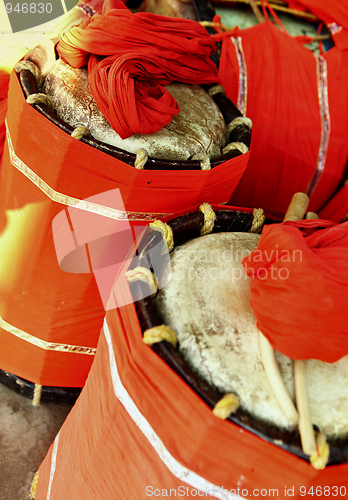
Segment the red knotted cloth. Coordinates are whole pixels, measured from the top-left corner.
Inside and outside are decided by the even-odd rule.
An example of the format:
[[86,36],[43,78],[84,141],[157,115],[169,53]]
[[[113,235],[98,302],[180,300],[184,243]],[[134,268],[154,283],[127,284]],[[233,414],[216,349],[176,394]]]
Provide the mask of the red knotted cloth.
[[348,222],[341,224],[325,221],[310,221],[290,222],[264,227],[258,247],[247,257],[242,260],[245,271],[251,278],[251,295],[250,304],[255,314],[259,330],[268,338],[274,349],[295,360],[312,358],[332,363],[348,354]]
[[196,22],[187,19],[171,18],[148,13],[132,13],[127,9],[113,9],[104,15],[95,16],[91,19],[83,20],[79,26],[70,28],[62,34],[58,47],[60,57],[74,67],[82,67],[88,64],[90,89],[100,109],[111,125],[122,138],[126,138],[133,134],[149,134],[157,131],[170,122],[179,111],[179,107],[173,97],[163,86],[175,81],[191,84],[214,83],[218,81],[217,70],[210,57],[216,51],[216,42],[212,40],[206,30]]

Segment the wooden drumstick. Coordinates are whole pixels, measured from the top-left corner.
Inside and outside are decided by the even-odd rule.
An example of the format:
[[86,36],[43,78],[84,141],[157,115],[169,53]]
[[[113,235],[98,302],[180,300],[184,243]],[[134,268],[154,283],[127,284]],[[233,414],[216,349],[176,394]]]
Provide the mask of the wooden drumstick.
[[266,337],[259,331],[259,343],[261,360],[269,383],[272,390],[283,413],[291,425],[297,425],[299,418],[299,416],[295,406],[287,390],[279,370],[275,355],[275,351]]
[[[294,367],[295,389],[296,404],[299,415],[299,429],[303,452],[310,456],[316,452],[316,441],[310,414],[308,394],[307,373],[307,360],[294,360]],[[305,214],[309,203],[309,197],[303,193],[296,193],[292,199],[284,219],[284,221],[292,220],[293,221],[301,220]],[[318,218],[317,214],[311,213],[307,214],[308,218]]]
[[294,363],[295,389],[297,407],[299,414],[299,429],[302,447],[304,453],[310,456],[316,452],[316,441],[310,414],[308,394],[307,373],[307,360],[295,360]]
[[[297,408],[299,415],[299,422],[298,422],[303,452],[308,455],[311,456],[315,454],[317,449],[316,441],[310,413],[307,378],[307,360],[294,360],[295,393]],[[284,219],[284,221],[290,220],[294,221],[302,219],[307,209],[309,202],[308,196],[303,193],[296,193],[293,198],[290,204]],[[318,215],[312,212],[306,213],[306,219],[319,219]]]
[[308,207],[309,201],[308,196],[304,193],[299,192],[299,193],[294,194],[288,208],[284,218],[284,222],[289,221],[297,221],[302,220],[305,214]]
[[[266,374],[268,380],[272,390],[284,414],[290,423],[294,425],[298,422],[299,416],[294,404],[286,388],[278,367],[274,350],[267,338],[260,332],[259,337],[260,352],[261,358]],[[288,208],[283,221],[294,221],[301,220],[305,214],[309,203],[309,199],[307,195],[303,193],[296,193],[293,197]]]
[[307,212],[305,218],[307,220],[319,219],[319,218],[318,214],[317,214],[313,212]]

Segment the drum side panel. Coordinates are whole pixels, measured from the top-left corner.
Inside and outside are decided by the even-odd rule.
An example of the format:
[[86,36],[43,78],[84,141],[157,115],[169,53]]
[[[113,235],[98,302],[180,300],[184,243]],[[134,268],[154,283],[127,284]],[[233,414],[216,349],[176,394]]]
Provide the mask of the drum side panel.
[[[180,486],[184,487],[182,498],[197,496],[197,492],[191,494],[192,472],[215,487],[235,491],[245,489],[251,494],[254,488],[278,489],[278,498],[284,498],[284,486],[294,488],[293,498],[301,498],[299,486],[337,486],[346,485],[348,465],[329,468],[323,471],[316,471],[308,464],[242,430],[230,423],[219,420],[197,397],[141,340],[141,334],[133,306],[107,313],[112,350],[102,334],[94,365],[82,394],[63,426],[59,436],[40,469],[39,482],[36,500],[52,500],[86,498],[111,500],[115,498],[140,499],[147,498],[146,492],[158,488],[162,497],[169,496],[170,487],[178,492]],[[114,358],[120,381],[126,393],[121,392],[112,366]],[[153,431],[146,435],[145,427],[149,423]],[[178,479],[182,470],[186,470],[186,476]],[[168,468],[168,457],[172,465]],[[128,324],[125,332],[123,324]],[[52,460],[52,451],[56,453]]]

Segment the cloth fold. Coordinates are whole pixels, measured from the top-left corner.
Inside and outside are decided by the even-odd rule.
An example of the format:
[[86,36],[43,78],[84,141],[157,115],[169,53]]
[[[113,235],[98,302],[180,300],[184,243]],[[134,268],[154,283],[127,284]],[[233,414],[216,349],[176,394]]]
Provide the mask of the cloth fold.
[[257,326],[276,350],[293,359],[317,359],[331,363],[336,361],[348,354],[348,314],[346,304],[348,293],[348,223],[338,224],[327,221],[317,220],[313,221],[288,222],[264,228],[257,249],[242,261],[247,275],[251,277],[251,296],[250,303],[257,320]]
[[217,70],[210,57],[216,51],[216,43],[202,26],[191,20],[172,18],[146,13],[133,14],[127,9],[112,9],[107,14],[83,20],[78,27],[73,27],[62,34],[58,47],[60,57],[74,67],[82,67],[88,64],[91,92],[103,114],[121,137],[126,138],[134,134],[149,134],[157,131],[170,122],[173,116],[178,114],[179,108],[175,100],[163,86],[175,81],[191,84],[214,83],[218,81]]

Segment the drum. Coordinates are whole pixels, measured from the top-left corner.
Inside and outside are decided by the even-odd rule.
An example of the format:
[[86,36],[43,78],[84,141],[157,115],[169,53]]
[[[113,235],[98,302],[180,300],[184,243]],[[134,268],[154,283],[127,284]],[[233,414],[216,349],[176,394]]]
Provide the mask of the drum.
[[[153,303],[138,300],[136,305],[140,318],[147,318],[142,325],[144,331],[159,324],[169,326],[175,333],[179,346],[176,351],[171,347],[164,357],[175,368],[177,362],[181,375],[187,370],[188,375],[183,377],[205,401],[212,405],[216,404],[210,394],[236,393],[240,399],[240,409],[232,420],[256,433],[261,432],[264,438],[284,447],[304,459],[298,439],[298,432],[294,424],[288,421],[281,409],[268,382],[261,360],[258,340],[259,334],[253,312],[249,304],[250,294],[250,280],[245,273],[240,261],[258,246],[258,235],[245,233],[225,232],[192,239],[183,245],[179,231],[178,240],[181,246],[171,254],[171,278],[166,286],[159,291]],[[348,427],[345,415],[348,410],[347,378],[348,374],[348,357],[331,364],[312,359],[308,363],[308,388],[312,421],[317,428],[326,435],[331,444],[330,463],[345,461],[345,447],[341,448],[337,443],[347,443]],[[285,386],[294,401],[294,376],[292,360],[277,352],[276,357]],[[179,218],[168,222],[174,229],[174,243],[177,229],[184,223]],[[210,387],[211,393],[201,390],[202,382]],[[159,353],[163,352],[154,344],[154,349]],[[190,215],[191,222],[197,215]],[[222,231],[219,224],[216,231]],[[147,309],[145,315],[141,308]],[[182,358],[178,361],[178,352]]]
[[[239,263],[257,244],[259,230],[263,222],[258,214],[216,206],[215,216],[204,207],[200,209],[166,220],[174,235],[157,224],[149,227],[140,243],[135,260],[126,274],[129,283],[122,292],[126,296],[130,289],[136,302],[107,313],[95,361],[89,378],[76,405],[61,430],[40,468],[36,500],[59,493],[69,500],[96,491],[101,498],[109,499],[125,490],[131,470],[138,470],[137,480],[128,491],[128,498],[177,495],[186,498],[205,494],[215,498],[235,499],[272,491],[272,495],[299,498],[312,487],[344,492],[347,470],[346,424],[345,411],[336,417],[345,396],[331,408],[331,392],[333,376],[338,370],[344,376],[346,360],[342,360],[342,367],[312,362],[310,379],[311,407],[316,425],[328,433],[331,444],[330,462],[325,471],[318,472],[308,464],[308,458],[301,451],[298,432],[285,422],[268,387],[258,352],[257,330],[252,312],[248,304],[248,282]],[[141,269],[151,269],[155,251],[158,258],[164,254],[159,244],[165,231],[168,250],[174,245],[170,266],[156,274],[160,290],[154,294],[154,279]],[[227,392],[239,396],[241,405],[226,421],[216,417],[216,406]],[[290,361],[278,355],[281,372],[288,388],[293,384]],[[321,390],[326,394],[318,400],[327,407],[328,418],[315,415],[316,398]],[[68,482],[65,473],[72,466],[77,473]],[[87,444],[88,454],[81,453],[82,443]],[[321,382],[315,387],[318,378],[327,380],[328,388]],[[115,461],[119,464],[117,476],[113,471]],[[340,387],[344,394],[346,384],[343,380]],[[264,224],[276,222],[267,217]],[[328,368],[327,377],[322,372]]]
[[[11,77],[7,121],[7,145],[4,153],[0,199],[0,215],[2,231],[0,238],[1,273],[0,302],[0,339],[6,347],[0,354],[0,367],[4,372],[1,380],[21,390],[28,385],[32,396],[35,383],[51,399],[52,387],[79,387],[83,386],[94,356],[105,307],[94,279],[95,270],[90,251],[95,242],[92,234],[77,243],[81,227],[94,227],[96,216],[126,226],[127,237],[118,266],[148,222],[200,202],[226,203],[243,174],[248,162],[251,124],[227,97],[219,109],[214,101],[216,87],[204,90],[198,86],[171,85],[170,90],[180,102],[184,112],[154,137],[134,137],[122,142],[110,128],[88,92],[86,70],[73,70],[59,60],[45,79],[40,72],[40,63],[48,59],[38,49],[30,54],[29,61],[19,63]],[[68,273],[60,262],[60,240],[72,247],[64,255],[75,250],[84,254],[84,266],[77,256]],[[108,269],[102,278],[111,284],[114,270]],[[55,230],[54,221],[59,219],[63,225],[62,234]],[[18,249],[17,238],[23,243]],[[60,237],[53,239],[53,232]]]

